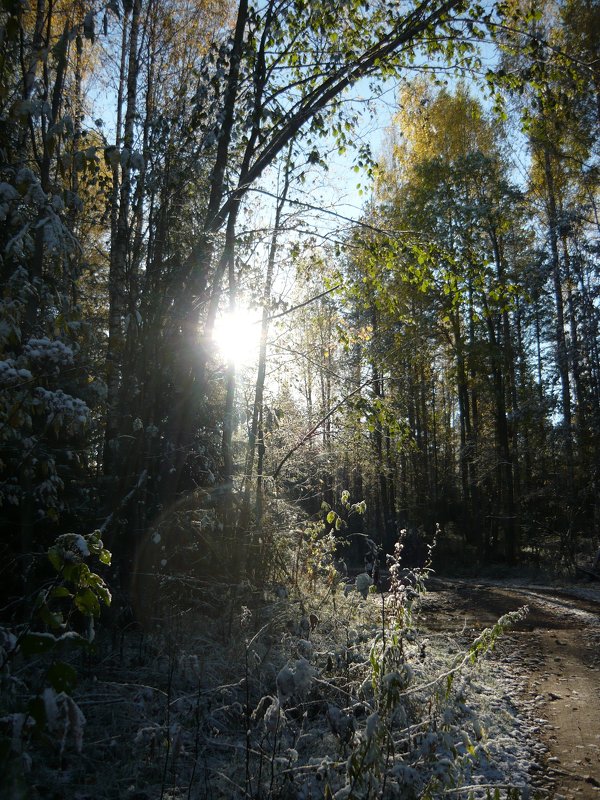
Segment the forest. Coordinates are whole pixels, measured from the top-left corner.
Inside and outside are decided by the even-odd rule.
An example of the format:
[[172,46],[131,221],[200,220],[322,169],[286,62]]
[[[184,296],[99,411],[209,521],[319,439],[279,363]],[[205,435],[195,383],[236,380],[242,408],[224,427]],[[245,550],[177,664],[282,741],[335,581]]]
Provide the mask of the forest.
[[[348,798],[527,797],[526,778],[511,785],[511,770],[475,772],[484,755],[476,702],[466,708],[467,663],[479,670],[502,632],[522,624],[522,609],[446,651],[420,638],[429,578],[541,575],[556,581],[598,576],[600,547],[600,267],[599,254],[600,6],[596,0],[238,0],[2,0],[0,9],[0,759],[2,798]],[[318,754],[320,724],[333,744]]]

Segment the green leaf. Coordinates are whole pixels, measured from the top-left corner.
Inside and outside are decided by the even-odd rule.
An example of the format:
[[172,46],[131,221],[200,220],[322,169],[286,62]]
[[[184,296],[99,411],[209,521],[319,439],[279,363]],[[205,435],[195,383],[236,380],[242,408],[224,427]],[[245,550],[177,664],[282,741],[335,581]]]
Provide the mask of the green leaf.
[[52,612],[47,605],[43,605],[39,612],[41,620],[50,627],[55,630],[59,629],[63,624],[64,621],[63,616],[60,612]]
[[112,555],[110,551],[103,549],[99,554],[99,558],[100,562],[106,565],[110,566],[111,564]]
[[328,524],[333,524],[335,520],[337,515],[334,511],[330,511],[327,515],[326,520]]
[[58,573],[64,565],[64,560],[62,554],[62,549],[56,546],[53,546],[49,548],[47,555],[52,565]]
[[28,633],[23,638],[20,643],[21,650],[24,656],[29,656],[40,655],[53,649],[57,641],[55,637],[49,633]]
[[47,676],[48,681],[52,687],[57,692],[65,692],[69,694],[75,689],[77,682],[77,672],[72,665],[62,662],[55,662],[48,671]]
[[102,601],[106,606],[110,605],[112,599],[111,594],[103,579],[95,573],[91,573],[89,577],[89,586],[91,587],[91,591],[95,594],[99,601]]
[[63,574],[66,580],[71,582],[76,586],[86,586],[91,572],[87,564],[82,562],[69,564],[64,567]]
[[72,594],[66,586],[59,586],[52,589],[51,596],[54,598],[68,598],[72,597]]
[[98,616],[100,613],[100,607],[98,599],[95,593],[90,588],[86,588],[76,593],[74,600],[75,605],[80,612],[86,616]]

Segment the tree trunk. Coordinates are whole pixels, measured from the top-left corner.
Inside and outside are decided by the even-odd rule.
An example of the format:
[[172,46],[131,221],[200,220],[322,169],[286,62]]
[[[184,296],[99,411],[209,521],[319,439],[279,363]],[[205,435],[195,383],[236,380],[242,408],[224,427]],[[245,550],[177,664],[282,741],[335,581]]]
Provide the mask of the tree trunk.
[[[113,205],[111,211],[111,224],[112,232],[109,277],[109,317],[108,344],[106,357],[107,395],[107,410],[103,464],[105,475],[112,478],[114,491],[114,480],[122,479],[119,449],[119,435],[123,427],[122,410],[119,403],[122,377],[127,367],[124,363],[124,317],[127,307],[127,261],[130,226],[129,221],[131,182],[130,155],[132,151],[137,100],[137,86],[139,69],[138,56],[138,40],[140,28],[142,0],[134,0],[131,19],[127,60],[126,107],[122,149],[120,145],[119,127],[125,64],[125,46],[122,51],[121,69],[117,117],[116,148],[120,156],[121,177],[119,182],[117,160],[113,167]],[[123,45],[125,41],[127,24],[124,24]],[[114,500],[119,500],[114,492]]]
[[[504,553],[507,560],[511,564],[515,562],[518,544],[518,528],[516,515],[514,467],[510,444],[509,425],[507,415],[507,379],[514,367],[510,323],[507,310],[503,309],[498,320],[498,334],[494,330],[491,311],[486,307],[490,342],[494,391],[498,456],[498,478],[502,524],[504,535]],[[496,232],[493,228],[490,233],[496,269],[496,275],[500,288],[505,284],[504,268],[500,246]]]
[[571,395],[569,375],[568,352],[565,334],[565,322],[562,278],[559,253],[558,224],[556,194],[549,146],[545,143],[543,152],[549,239],[555,302],[556,320],[555,324],[556,358],[561,386],[561,390],[563,425],[564,456],[566,468],[566,492],[568,501],[572,502],[574,478]]
[[255,508],[255,524],[260,527],[262,512],[262,493],[263,489],[262,468],[264,461],[264,432],[259,424],[262,418],[267,359],[267,345],[272,285],[283,210],[287,197],[290,181],[290,165],[291,151],[288,155],[284,169],[284,177],[283,186],[276,205],[274,222],[267,262],[267,269],[263,294],[263,305],[257,374],[254,396],[251,427],[249,432],[245,468],[245,490],[242,523],[245,528],[250,521],[251,490],[257,442],[261,448],[260,469],[257,476]]

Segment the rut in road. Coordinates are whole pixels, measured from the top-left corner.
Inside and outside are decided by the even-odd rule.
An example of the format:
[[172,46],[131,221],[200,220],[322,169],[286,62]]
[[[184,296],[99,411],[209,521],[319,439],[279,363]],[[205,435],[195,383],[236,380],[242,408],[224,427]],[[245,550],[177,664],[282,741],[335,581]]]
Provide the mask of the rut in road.
[[434,630],[477,631],[492,624],[502,615],[526,604],[530,613],[499,645],[495,657],[514,671],[515,686],[520,687],[514,698],[521,711],[532,720],[532,728],[545,747],[537,765],[537,773],[531,783],[548,791],[551,798],[600,799],[600,602],[532,588],[502,587],[451,581],[435,581],[428,601],[434,610]]

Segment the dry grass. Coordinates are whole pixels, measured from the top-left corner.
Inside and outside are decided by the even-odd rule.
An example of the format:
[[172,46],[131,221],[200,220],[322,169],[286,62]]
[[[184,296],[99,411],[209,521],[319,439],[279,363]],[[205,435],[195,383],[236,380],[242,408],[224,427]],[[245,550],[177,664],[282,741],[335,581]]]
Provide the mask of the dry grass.
[[[86,718],[84,749],[79,753],[69,737],[62,751],[56,735],[26,743],[23,761],[28,768],[25,780],[34,798],[72,798],[76,800],[145,800],[224,798],[389,798],[441,797],[464,779],[470,781],[476,760],[484,752],[477,713],[467,702],[468,686],[462,677],[469,669],[468,650],[424,640],[418,620],[419,594],[400,586],[394,603],[391,595],[363,595],[332,577],[329,545],[325,541],[321,549],[293,528],[283,539],[267,586],[259,589],[246,583],[232,587],[203,575],[196,579],[190,571],[157,574],[153,589],[159,596],[138,597],[138,609],[147,609],[141,623],[101,630],[92,652],[77,656],[78,684],[73,696]],[[42,664],[23,664],[23,669],[37,670],[42,681]],[[20,797],[16,783],[9,800]]]

